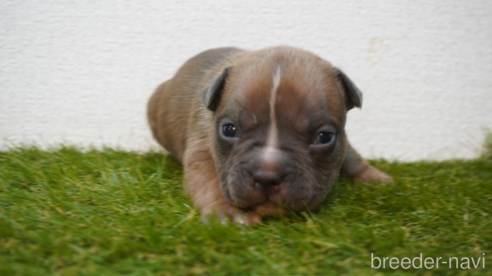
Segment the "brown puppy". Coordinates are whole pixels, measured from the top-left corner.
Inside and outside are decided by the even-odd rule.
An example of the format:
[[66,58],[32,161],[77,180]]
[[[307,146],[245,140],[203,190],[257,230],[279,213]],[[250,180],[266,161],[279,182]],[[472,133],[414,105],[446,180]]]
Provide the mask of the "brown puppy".
[[352,178],[364,182],[392,182],[390,177],[367,164],[347,141],[344,129],[347,111],[354,107],[361,107],[362,94],[347,76],[324,60],[308,52],[290,47],[276,47],[253,52],[246,51],[236,48],[222,48],[206,51],[188,60],[171,79],[159,86],[148,102],[148,119],[154,138],[177,159],[184,164],[185,186],[195,205],[206,216],[214,213],[222,217],[228,216],[234,221],[247,224],[259,222],[261,216],[277,215],[285,210],[298,211],[318,205],[326,196],[341,170]]

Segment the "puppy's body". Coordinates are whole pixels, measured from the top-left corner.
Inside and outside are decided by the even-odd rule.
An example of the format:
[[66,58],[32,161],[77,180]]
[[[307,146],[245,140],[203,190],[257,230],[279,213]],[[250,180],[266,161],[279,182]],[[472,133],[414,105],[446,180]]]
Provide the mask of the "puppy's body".
[[354,106],[360,107],[362,99],[360,92],[343,73],[313,54],[292,47],[276,47],[253,52],[249,52],[235,48],[222,48],[206,51],[192,58],[181,67],[174,77],[159,86],[149,101],[148,118],[155,139],[184,165],[186,189],[191,196],[196,207],[206,214],[230,215],[233,220],[249,224],[260,221],[260,216],[279,214],[285,209],[296,211],[314,207],[322,201],[342,170],[350,177],[366,182],[391,181],[390,177],[367,164],[348,143],[344,131],[346,112]]

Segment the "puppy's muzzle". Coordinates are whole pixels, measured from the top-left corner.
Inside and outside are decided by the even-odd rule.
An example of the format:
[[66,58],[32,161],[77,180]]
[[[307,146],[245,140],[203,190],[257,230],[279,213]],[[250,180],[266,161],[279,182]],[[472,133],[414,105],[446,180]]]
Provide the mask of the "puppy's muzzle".
[[277,200],[280,198],[280,194],[283,188],[282,184],[288,174],[287,165],[287,158],[284,153],[278,150],[266,149],[268,150],[258,151],[250,157],[248,169],[250,176],[251,174],[252,181],[250,185],[253,185],[253,190],[265,196],[266,199],[271,201],[275,199]]

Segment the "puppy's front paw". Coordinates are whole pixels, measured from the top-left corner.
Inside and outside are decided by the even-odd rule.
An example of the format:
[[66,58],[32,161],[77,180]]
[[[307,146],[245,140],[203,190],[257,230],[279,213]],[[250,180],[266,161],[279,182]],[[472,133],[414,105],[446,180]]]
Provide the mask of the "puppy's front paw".
[[249,226],[260,223],[261,219],[257,213],[253,212],[245,212],[227,204],[228,205],[222,206],[217,206],[213,208],[208,208],[202,212],[201,221],[206,224],[209,224],[211,218],[218,218],[222,225],[226,225],[229,219],[235,223]]
[[387,174],[383,172],[382,172],[375,168],[369,165],[368,169],[365,170],[354,178],[356,180],[365,183],[376,183],[389,184],[393,182],[393,179]]

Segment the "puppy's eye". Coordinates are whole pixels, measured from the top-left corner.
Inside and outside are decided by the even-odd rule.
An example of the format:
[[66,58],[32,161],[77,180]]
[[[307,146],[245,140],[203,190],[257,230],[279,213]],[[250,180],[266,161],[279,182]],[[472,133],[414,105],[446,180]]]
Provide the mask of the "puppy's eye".
[[229,138],[237,138],[236,133],[236,127],[232,124],[225,124],[223,125],[222,126],[222,133],[224,137]]
[[314,142],[313,143],[314,146],[318,146],[327,145],[333,142],[333,141],[335,137],[335,133],[331,132],[319,132]]

